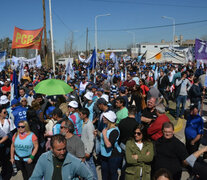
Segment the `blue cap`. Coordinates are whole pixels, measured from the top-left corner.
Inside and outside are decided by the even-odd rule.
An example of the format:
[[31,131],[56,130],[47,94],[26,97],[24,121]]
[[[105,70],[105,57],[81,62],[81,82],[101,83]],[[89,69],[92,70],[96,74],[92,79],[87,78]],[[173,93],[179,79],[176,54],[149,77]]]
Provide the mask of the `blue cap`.
[[48,107],[48,109],[46,111],[46,115],[49,115],[47,116],[52,117],[52,113],[55,108],[54,106],[52,106]]
[[125,93],[126,89],[124,86],[122,86],[118,89],[123,93]]
[[93,84],[92,87],[93,88],[97,89],[98,88],[97,85]]
[[20,102],[16,99],[13,99],[11,102],[11,106],[18,104]]
[[104,89],[102,88],[98,88],[97,91],[105,92],[104,91]]

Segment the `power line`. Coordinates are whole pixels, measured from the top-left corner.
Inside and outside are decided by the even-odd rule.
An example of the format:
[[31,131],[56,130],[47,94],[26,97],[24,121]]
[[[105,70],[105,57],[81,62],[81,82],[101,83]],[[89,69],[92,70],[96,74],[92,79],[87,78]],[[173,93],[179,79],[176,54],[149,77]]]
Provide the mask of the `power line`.
[[200,6],[184,5],[169,4],[161,3],[163,4],[159,3],[155,3],[141,2],[124,1],[119,1],[105,0],[88,0],[91,1],[100,2],[113,3],[128,4],[136,4],[141,5],[145,5],[149,6],[147,5],[154,6],[164,6],[173,7],[188,8],[203,8],[201,9],[207,8],[206,6]]
[[[141,30],[152,29],[161,28],[170,27],[174,25],[172,24],[168,24],[170,25],[165,25],[153,26],[134,28],[118,29],[113,29],[97,30],[98,31],[103,31],[101,32],[108,31],[127,31],[132,30],[130,31]],[[207,20],[201,20],[199,21],[195,21],[180,23],[175,24],[175,26],[179,26],[193,24],[207,22]],[[91,30],[89,31],[93,31],[95,30]]]

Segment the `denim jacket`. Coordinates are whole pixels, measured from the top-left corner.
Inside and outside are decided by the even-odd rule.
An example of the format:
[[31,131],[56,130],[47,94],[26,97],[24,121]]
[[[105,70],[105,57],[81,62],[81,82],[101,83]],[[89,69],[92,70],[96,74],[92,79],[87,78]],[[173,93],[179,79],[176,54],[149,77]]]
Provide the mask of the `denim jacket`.
[[[80,176],[87,180],[92,180],[93,178],[93,176],[91,172],[83,162],[74,156],[69,153],[68,152],[62,166],[62,180],[70,180],[77,179],[78,176]],[[42,180],[44,176],[44,180],[51,180],[52,178],[54,168],[53,163],[53,153],[50,151],[47,152],[42,154],[39,159],[36,165],[32,175],[30,178],[30,180]]]

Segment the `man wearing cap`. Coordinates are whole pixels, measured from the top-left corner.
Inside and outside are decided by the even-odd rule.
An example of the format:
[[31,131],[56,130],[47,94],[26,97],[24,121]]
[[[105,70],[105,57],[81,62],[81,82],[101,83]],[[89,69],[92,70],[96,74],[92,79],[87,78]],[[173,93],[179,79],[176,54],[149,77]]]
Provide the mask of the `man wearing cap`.
[[84,96],[87,102],[86,101],[85,108],[87,108],[88,109],[90,113],[89,117],[90,121],[93,121],[94,117],[93,116],[94,110],[94,106],[95,102],[93,102],[93,93],[91,92],[87,92]]
[[155,110],[156,108],[157,118],[153,121],[151,121],[151,124],[149,126],[147,130],[147,134],[149,135],[151,139],[156,141],[158,139],[163,136],[162,129],[162,125],[166,122],[170,122],[169,118],[165,115],[165,108],[163,104],[158,104],[157,106],[156,104]]
[[92,90],[91,90],[93,94],[93,96],[92,101],[95,102],[96,102],[97,98],[98,98],[97,91],[98,87],[94,84],[92,86]]
[[17,99],[13,99],[11,102],[12,111],[11,115],[11,119],[12,119],[16,127],[18,126],[19,121],[26,120],[27,120],[26,113],[27,113],[27,109],[21,106],[20,105],[18,100]]
[[78,111],[78,103],[76,101],[72,101],[70,102],[69,102],[68,106],[69,110],[69,114],[68,119],[73,122],[75,129],[74,134],[78,135],[80,138],[82,131],[82,122],[79,116]]

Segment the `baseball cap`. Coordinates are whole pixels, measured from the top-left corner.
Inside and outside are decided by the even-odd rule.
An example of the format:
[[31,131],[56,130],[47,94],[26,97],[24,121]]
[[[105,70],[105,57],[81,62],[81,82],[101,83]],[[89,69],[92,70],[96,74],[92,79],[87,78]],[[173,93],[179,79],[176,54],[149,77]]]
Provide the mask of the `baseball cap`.
[[98,88],[97,91],[104,92],[104,89],[102,88]]
[[113,123],[117,122],[116,121],[116,115],[113,111],[109,111],[104,113],[103,112],[103,116],[109,121]]
[[73,108],[78,108],[78,103],[75,101],[70,101],[68,105],[69,106]]
[[46,111],[46,115],[49,115],[47,116],[52,117],[52,113],[55,108],[54,106],[52,106],[48,107],[48,109]]
[[107,105],[107,101],[103,98],[99,98],[97,101],[97,105],[102,104]]
[[104,94],[100,97],[103,98],[107,101],[105,102],[109,102],[109,96],[107,94]]
[[93,84],[91,88],[93,88],[97,89],[97,85]]
[[15,105],[20,102],[16,99],[13,99],[11,102],[11,106]]
[[92,92],[88,92],[83,96],[89,100],[92,100],[93,98],[93,93]]
[[124,86],[121,86],[119,89],[121,93],[125,93],[126,89]]

